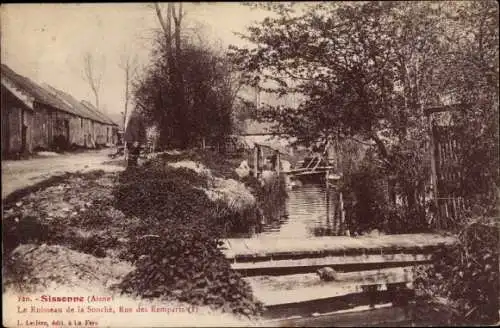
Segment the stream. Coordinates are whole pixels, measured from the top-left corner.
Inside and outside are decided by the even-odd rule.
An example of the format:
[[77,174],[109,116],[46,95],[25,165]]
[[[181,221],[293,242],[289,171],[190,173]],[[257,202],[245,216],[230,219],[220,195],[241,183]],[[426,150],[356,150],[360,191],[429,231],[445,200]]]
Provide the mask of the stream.
[[266,237],[307,238],[329,235],[339,235],[341,231],[339,224],[338,195],[333,189],[327,190],[324,184],[314,183],[309,183],[288,191],[288,198],[285,202],[284,207],[278,210],[278,214],[270,218],[266,218],[262,230],[259,234]]

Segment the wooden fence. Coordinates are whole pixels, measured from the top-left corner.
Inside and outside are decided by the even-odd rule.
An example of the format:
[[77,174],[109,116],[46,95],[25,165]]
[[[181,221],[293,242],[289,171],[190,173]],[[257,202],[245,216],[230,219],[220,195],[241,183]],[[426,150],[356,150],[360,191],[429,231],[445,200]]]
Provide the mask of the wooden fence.
[[436,222],[433,222],[437,228],[447,228],[462,218],[466,205],[463,197],[458,194],[462,178],[460,162],[460,156],[461,148],[453,125],[442,126],[432,123],[431,130],[431,136],[433,139],[432,159],[435,169],[434,181],[436,181],[435,205],[437,205]]

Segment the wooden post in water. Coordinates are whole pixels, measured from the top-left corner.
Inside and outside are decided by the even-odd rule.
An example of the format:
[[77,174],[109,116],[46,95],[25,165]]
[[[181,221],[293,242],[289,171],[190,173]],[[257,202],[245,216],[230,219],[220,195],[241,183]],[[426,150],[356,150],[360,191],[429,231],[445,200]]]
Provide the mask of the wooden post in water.
[[254,146],[254,152],[253,161],[254,171],[253,173],[256,178],[258,177],[258,157],[259,153],[258,146],[256,143]]
[[259,162],[258,160],[259,164],[259,168],[262,170],[264,170],[264,162],[265,164],[264,157],[264,151],[262,146],[260,144],[259,146],[259,153],[258,151],[259,155]]
[[328,193],[329,187],[329,170],[327,169],[325,173],[325,183],[327,191]]
[[350,235],[349,230],[347,229],[345,229],[345,212],[344,207],[343,196],[342,192],[339,192],[339,196],[340,218],[340,224],[341,230],[345,230],[346,234],[346,235]]
[[326,228],[328,233],[330,233],[333,231],[334,231],[335,226],[334,221],[334,216],[331,215],[330,195],[328,188],[328,186],[325,192],[326,202]]
[[278,176],[280,175],[280,163],[281,165],[280,153],[277,149],[276,152],[276,158],[275,169]]

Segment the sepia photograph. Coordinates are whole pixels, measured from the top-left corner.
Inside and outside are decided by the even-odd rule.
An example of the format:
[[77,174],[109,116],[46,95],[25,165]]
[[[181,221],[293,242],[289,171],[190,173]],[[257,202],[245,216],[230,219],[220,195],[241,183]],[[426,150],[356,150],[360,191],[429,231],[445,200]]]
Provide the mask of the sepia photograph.
[[464,1],[395,1],[60,3],[12,3],[0,5],[1,83],[2,260],[2,325],[9,328],[86,327],[367,327],[500,326],[500,296],[499,3],[492,0]]

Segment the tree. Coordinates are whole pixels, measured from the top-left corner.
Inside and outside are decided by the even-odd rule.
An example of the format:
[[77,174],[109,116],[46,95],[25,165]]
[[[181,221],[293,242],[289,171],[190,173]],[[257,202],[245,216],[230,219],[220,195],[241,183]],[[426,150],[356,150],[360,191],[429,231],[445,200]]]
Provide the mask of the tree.
[[153,5],[157,17],[160,23],[161,30],[157,37],[150,66],[142,77],[134,82],[134,98],[137,105],[153,124],[158,126],[160,134],[160,143],[164,146],[184,148],[197,144],[200,138],[212,138],[219,141],[232,130],[231,120],[233,103],[240,85],[238,73],[221,48],[208,43],[201,35],[200,26],[194,29],[184,28],[184,19],[186,15],[182,4],[168,3],[166,9],[157,4]]
[[99,101],[100,97],[101,81],[102,83],[103,70],[99,70],[96,66],[96,61],[93,55],[89,52],[84,54],[83,61],[84,66],[83,69],[83,78],[88,84],[95,98],[95,104],[96,108],[100,109],[100,103]]
[[[187,124],[186,115],[181,114],[186,109],[183,71],[180,66],[182,54],[181,43],[181,36],[182,22],[185,15],[182,2],[177,4],[172,3],[168,3],[166,17],[163,13],[159,4],[155,3],[155,10],[163,32],[165,40],[165,49],[167,56],[167,67],[173,87],[173,91],[171,95],[174,99],[174,103],[176,114],[174,117],[175,121],[171,122],[178,127],[174,130],[180,134],[176,139],[180,142],[179,146],[183,148],[187,147],[189,140],[184,128]],[[174,40],[174,46],[171,45]],[[173,31],[172,29],[173,22]]]
[[[345,135],[352,135],[354,131],[376,142],[384,155],[386,146],[376,132],[391,127],[396,132],[398,127],[404,130],[406,124],[394,120],[405,121],[405,112],[398,110],[404,102],[406,112],[413,110],[418,101],[415,82],[418,77],[415,70],[427,63],[412,60],[424,46],[429,47],[440,32],[437,20],[427,22],[427,28],[420,27],[429,35],[421,35],[421,44],[415,44],[407,32],[419,26],[421,22],[407,21],[408,29],[403,34],[391,20],[395,19],[391,13],[405,7],[392,3],[368,3],[352,5],[326,4],[311,5],[301,16],[290,16],[289,12],[280,7],[279,18],[266,18],[260,26],[252,26],[245,38],[259,45],[253,50],[237,49],[235,55],[245,66],[254,79],[274,82],[277,87],[268,87],[264,90],[281,95],[292,92],[308,95],[307,100],[297,113],[290,109],[289,113],[293,121],[301,120],[317,122],[318,132],[311,139],[327,135],[340,124]],[[397,23],[404,22],[403,18],[410,19],[412,10],[424,10],[416,5],[404,10]],[[306,131],[289,131],[301,134],[312,129],[305,128]],[[295,87],[290,87],[290,81],[298,82]],[[300,129],[300,124],[295,124],[294,129]],[[402,112],[395,116],[395,111]]]
[[458,143],[462,146],[457,160],[461,168],[460,173],[453,186],[449,186],[454,193],[472,201],[476,205],[481,205],[485,214],[491,215],[498,210],[498,187],[500,186],[498,145],[499,141],[498,111],[499,83],[498,79],[499,73],[498,48],[499,35],[498,4],[491,1],[459,2],[453,12],[448,13],[449,29],[453,33],[453,37],[449,42],[449,49],[446,61],[445,71],[441,72],[447,78],[446,82],[453,91],[453,96],[457,102],[464,103],[469,105],[453,113],[453,119],[455,123],[455,133]]
[[129,54],[131,53],[125,53],[121,56],[121,60],[119,66],[123,70],[125,77],[125,91],[124,93],[125,99],[123,117],[123,127],[125,127],[126,120],[128,113],[128,106],[130,102],[132,82],[137,74],[137,57]]
[[[439,104],[442,96],[470,89],[470,82],[483,80],[498,85],[498,51],[493,42],[498,39],[498,21],[493,18],[499,11],[493,2],[438,3],[432,2],[371,2],[349,3],[310,3],[298,9],[291,4],[267,5],[273,15],[250,27],[242,37],[254,44],[253,48],[232,48],[232,59],[245,70],[247,83],[280,96],[292,93],[301,94],[304,99],[298,107],[268,106],[262,108],[261,118],[278,123],[283,131],[305,143],[311,143],[337,135],[343,138],[372,142],[377,152],[376,159],[386,174],[396,175],[403,190],[408,208],[418,208],[422,202],[429,171],[426,147],[429,138],[424,107]],[[477,66],[471,79],[465,79],[472,65]],[[463,100],[476,101],[477,97],[466,96]],[[490,88],[486,93],[491,96],[496,94]]]
[[154,56],[145,74],[135,81],[133,91],[135,103],[151,123],[156,123],[159,127],[162,145],[172,147],[185,147],[197,145],[201,138],[211,139],[215,142],[220,141],[232,131],[231,115],[236,92],[239,86],[236,82],[233,67],[222,49],[215,49],[204,43],[200,44],[196,42],[196,38],[184,36],[182,55],[176,63],[182,71],[185,92],[183,110],[179,111],[176,95],[179,89],[174,84],[177,76],[170,71],[169,60],[171,54],[165,44],[163,35],[159,35],[155,47]]

